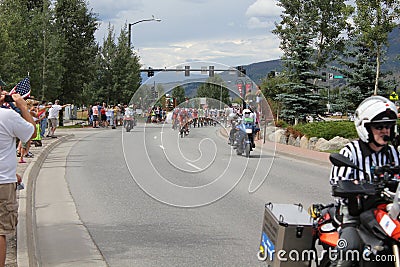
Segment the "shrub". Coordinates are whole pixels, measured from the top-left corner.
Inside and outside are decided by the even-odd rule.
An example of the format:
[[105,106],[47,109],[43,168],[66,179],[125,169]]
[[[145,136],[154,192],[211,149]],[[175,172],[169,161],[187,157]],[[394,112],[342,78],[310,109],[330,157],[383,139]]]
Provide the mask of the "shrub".
[[354,139],[358,138],[358,136],[353,122],[349,121],[325,121],[323,122],[317,122],[302,124],[300,124],[293,126],[293,130],[302,133],[299,135],[304,135],[309,138],[312,137],[325,138],[323,139],[329,140],[337,136],[349,139]]
[[282,120],[279,120],[275,122],[275,126],[278,127],[282,128],[286,128],[288,127],[288,123]]

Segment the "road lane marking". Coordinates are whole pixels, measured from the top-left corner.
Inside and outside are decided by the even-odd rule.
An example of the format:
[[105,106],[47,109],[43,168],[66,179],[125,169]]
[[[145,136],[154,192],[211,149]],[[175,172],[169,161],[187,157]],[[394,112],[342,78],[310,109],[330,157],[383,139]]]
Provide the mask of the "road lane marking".
[[198,170],[202,170],[203,169],[189,162],[187,162],[185,163],[192,167]]

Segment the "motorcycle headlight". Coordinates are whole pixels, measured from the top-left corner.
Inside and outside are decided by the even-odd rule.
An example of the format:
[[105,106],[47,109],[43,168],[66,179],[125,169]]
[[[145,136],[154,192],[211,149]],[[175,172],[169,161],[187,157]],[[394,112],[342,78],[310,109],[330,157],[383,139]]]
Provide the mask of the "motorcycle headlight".
[[252,129],[246,129],[246,133],[249,134],[253,133],[252,132]]

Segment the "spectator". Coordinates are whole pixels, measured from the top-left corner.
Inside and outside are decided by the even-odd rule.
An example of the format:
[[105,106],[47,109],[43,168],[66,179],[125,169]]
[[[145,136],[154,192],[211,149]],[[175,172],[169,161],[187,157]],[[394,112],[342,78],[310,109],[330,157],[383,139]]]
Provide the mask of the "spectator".
[[[52,107],[50,106],[52,105],[47,105],[47,101],[45,100],[43,100],[39,106],[38,109],[38,117],[40,121],[40,134],[42,138],[44,138],[46,129],[47,127],[47,118],[48,108]],[[51,103],[50,101],[49,104]]]
[[88,121],[88,125],[93,125],[93,112],[92,107],[94,106],[90,105],[89,106],[87,110]]
[[[4,267],[6,258],[7,241],[6,236],[15,232],[18,214],[18,205],[16,193],[17,184],[21,182],[21,177],[16,173],[17,169],[17,164],[15,156],[16,139],[18,138],[23,142],[27,142],[32,138],[36,136],[36,130],[35,123],[27,108],[27,104],[23,98],[18,94],[13,94],[12,97],[16,106],[20,110],[20,114],[11,109],[0,108],[0,200],[0,260],[0,265]],[[0,96],[0,107],[4,102],[6,92],[3,91]]]
[[[26,163],[23,158],[26,157],[32,158],[35,156],[28,150],[30,150],[31,144],[31,139],[26,142],[20,140],[19,143],[18,148],[18,152],[17,156],[20,157],[19,163]],[[38,133],[37,120],[37,114],[35,110],[35,103],[37,106],[38,102],[30,99],[29,99],[25,101],[27,102],[27,108],[35,122],[36,132],[37,130],[37,135],[39,134],[40,136],[40,128]]]
[[93,120],[93,128],[98,128],[99,126],[98,127],[99,115],[99,111],[98,106],[96,103],[95,106],[94,104],[92,108]]
[[55,103],[51,107],[49,110],[48,118],[49,124],[50,129],[49,130],[47,137],[57,138],[58,137],[54,136],[54,133],[58,125],[59,112],[65,107],[70,105],[72,104],[59,105],[59,100],[55,100]]
[[103,103],[100,110],[101,119],[101,123],[102,127],[108,127],[107,118],[106,111],[107,107],[106,109],[106,103],[103,102]]

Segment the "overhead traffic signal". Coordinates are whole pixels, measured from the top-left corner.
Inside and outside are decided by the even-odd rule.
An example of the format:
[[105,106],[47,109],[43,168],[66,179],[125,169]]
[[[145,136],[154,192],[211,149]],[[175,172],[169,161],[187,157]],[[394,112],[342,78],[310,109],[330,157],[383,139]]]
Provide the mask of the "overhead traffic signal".
[[190,66],[185,66],[185,76],[190,76]]
[[214,77],[214,66],[209,66],[209,77]]
[[149,67],[148,70],[147,75],[148,73],[148,77],[150,77],[154,76],[154,69],[153,71],[151,67]]
[[239,77],[243,77],[246,76],[246,68],[245,70],[243,66],[238,66],[237,69],[239,72]]

